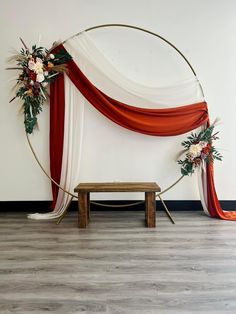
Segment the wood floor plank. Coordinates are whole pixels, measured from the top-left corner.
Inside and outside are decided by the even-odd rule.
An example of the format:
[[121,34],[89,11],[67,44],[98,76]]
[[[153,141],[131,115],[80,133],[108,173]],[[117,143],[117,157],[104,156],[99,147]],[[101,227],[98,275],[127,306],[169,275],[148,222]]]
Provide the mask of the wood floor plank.
[[144,212],[124,211],[101,211],[92,213],[91,222],[86,230],[77,229],[77,215],[73,212],[68,214],[59,226],[51,221],[37,221],[27,220],[25,213],[0,213],[0,314],[11,313],[33,314],[50,313],[71,313],[152,314],[231,313],[236,313],[236,222],[212,219],[197,211],[187,212],[174,212],[176,225],[172,225],[163,212],[157,212],[157,227],[153,229],[144,228]]

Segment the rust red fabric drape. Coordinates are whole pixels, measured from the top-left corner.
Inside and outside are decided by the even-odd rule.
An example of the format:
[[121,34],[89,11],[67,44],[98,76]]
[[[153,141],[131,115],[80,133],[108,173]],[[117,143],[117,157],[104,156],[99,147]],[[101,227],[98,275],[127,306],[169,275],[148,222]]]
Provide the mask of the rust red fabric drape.
[[182,134],[197,128],[206,122],[207,122],[208,118],[207,104],[204,102],[175,108],[157,109],[138,108],[131,105],[127,105],[112,98],[106,95],[94,86],[85,76],[78,67],[73,60],[68,62],[68,75],[71,80],[89,102],[100,112],[114,122],[126,128],[137,132],[155,136],[170,136]]
[[[203,102],[174,108],[160,109],[154,109],[138,108],[131,105],[128,105],[113,99],[95,87],[80,70],[72,59],[67,63],[68,69],[68,76],[74,84],[88,101],[100,112],[114,122],[130,130],[137,132],[155,136],[172,136],[182,134],[197,128],[202,125],[209,122],[207,103]],[[52,177],[58,182],[60,181],[62,155],[63,145],[64,123],[64,81],[61,75],[56,78],[55,83],[51,85],[51,89],[50,102],[51,106],[50,131],[50,151],[51,173]],[[224,219],[236,220],[236,212],[224,212],[221,207],[215,190],[213,172],[213,166],[211,163],[207,168],[208,209],[211,216]],[[53,184],[53,200],[55,205],[57,189]]]
[[236,220],[236,211],[223,211],[219,201],[217,195],[215,188],[214,179],[214,172],[213,165],[212,163],[207,165],[207,182],[208,210],[212,218],[220,218],[226,220]]
[[[62,164],[62,160],[64,137],[64,125],[65,103],[64,80],[64,75],[60,74],[54,82],[50,86],[50,169],[52,178],[58,183],[60,183],[61,170]],[[52,189],[53,201],[51,206],[52,210],[55,206],[58,193],[58,188],[52,181]]]

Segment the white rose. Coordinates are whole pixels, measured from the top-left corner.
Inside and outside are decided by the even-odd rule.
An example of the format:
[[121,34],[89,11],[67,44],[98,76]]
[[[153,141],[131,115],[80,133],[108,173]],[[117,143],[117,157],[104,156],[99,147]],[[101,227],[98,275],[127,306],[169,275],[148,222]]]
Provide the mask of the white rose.
[[194,158],[200,156],[202,148],[201,145],[197,144],[192,144],[194,145],[191,145],[189,149],[188,154],[194,157]]
[[41,59],[39,58],[37,58],[36,61],[34,68],[35,73],[39,74],[37,73],[43,73],[43,64]]
[[40,83],[44,81],[44,79],[45,79],[43,74],[42,73],[38,73],[36,77],[36,81]]
[[35,62],[33,60],[29,60],[28,64],[28,68],[33,71],[34,71],[35,67]]
[[55,58],[54,54],[51,54],[49,55],[50,59],[54,59]]
[[34,81],[32,79],[30,82],[31,87],[32,86],[34,85]]
[[44,76],[48,76],[49,72],[48,74],[48,71],[46,71],[42,74],[44,74]]

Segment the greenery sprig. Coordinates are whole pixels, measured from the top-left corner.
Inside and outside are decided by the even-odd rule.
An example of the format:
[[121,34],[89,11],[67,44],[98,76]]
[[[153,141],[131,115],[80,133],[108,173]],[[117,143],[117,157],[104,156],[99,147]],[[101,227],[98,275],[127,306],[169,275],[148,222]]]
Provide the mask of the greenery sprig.
[[213,132],[215,125],[216,124],[212,124],[211,126],[202,131],[198,134],[194,133],[187,137],[187,140],[182,142],[181,144],[186,152],[184,160],[180,160],[176,161],[181,165],[181,171],[182,175],[189,175],[193,174],[195,169],[200,166],[203,162],[210,163],[216,159],[221,161],[223,157],[216,149],[212,144],[214,140],[218,140],[218,132],[214,133]]
[[32,46],[30,51],[22,39],[20,39],[24,47],[16,54],[9,58],[10,62],[15,61],[17,66],[8,68],[8,70],[20,70],[21,72],[17,79],[16,86],[17,90],[14,98],[10,102],[17,98],[23,99],[24,122],[26,133],[32,133],[37,123],[37,116],[42,110],[42,106],[48,97],[47,86],[54,81],[55,77],[59,74],[67,71],[66,62],[72,59],[72,58],[62,46],[57,49],[52,53],[53,49],[59,45],[58,43],[54,43],[50,50],[43,47]]

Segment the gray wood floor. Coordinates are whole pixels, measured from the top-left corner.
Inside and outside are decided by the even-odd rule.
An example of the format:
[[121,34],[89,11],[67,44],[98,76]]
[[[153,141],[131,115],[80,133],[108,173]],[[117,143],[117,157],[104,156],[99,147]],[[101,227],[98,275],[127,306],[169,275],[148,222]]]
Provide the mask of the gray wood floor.
[[236,222],[225,221],[209,218],[199,211],[173,213],[177,225],[172,225],[163,212],[157,212],[157,229],[148,229],[144,227],[144,212],[106,212],[92,212],[92,221],[86,230],[78,230],[76,212],[69,213],[59,226],[55,222],[27,220],[25,213],[0,213],[0,313],[55,313],[59,314],[84,313],[140,314],[191,313],[236,313]]

